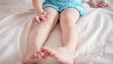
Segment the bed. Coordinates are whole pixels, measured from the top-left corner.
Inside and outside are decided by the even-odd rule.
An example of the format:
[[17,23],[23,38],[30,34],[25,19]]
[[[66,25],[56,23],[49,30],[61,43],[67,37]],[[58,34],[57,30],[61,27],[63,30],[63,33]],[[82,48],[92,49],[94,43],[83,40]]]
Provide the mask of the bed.
[[[79,41],[76,50],[77,52],[75,56],[74,63],[75,64],[113,64],[113,0],[104,0],[107,4],[108,2],[108,7],[106,8],[91,8],[88,3],[88,0],[82,0],[82,2],[85,8],[84,14],[79,20],[77,24],[78,31],[79,35]],[[23,64],[23,60],[26,54],[29,43],[30,37],[34,27],[39,23],[34,24],[33,25],[31,21],[33,16],[34,17],[35,16],[35,12],[34,12],[31,0],[0,0],[0,64]],[[61,30],[58,23],[55,28],[53,32],[51,33],[49,38],[44,46],[53,47],[57,47],[62,46],[61,34]],[[44,64],[61,64],[61,63],[52,58],[49,57],[45,63],[41,63]],[[37,64],[39,64],[38,62]]]

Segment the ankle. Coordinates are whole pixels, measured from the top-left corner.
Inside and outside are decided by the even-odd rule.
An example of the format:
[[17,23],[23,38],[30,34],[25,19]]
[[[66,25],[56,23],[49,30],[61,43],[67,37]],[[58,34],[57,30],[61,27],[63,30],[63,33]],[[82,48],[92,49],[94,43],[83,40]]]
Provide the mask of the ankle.
[[66,48],[70,50],[75,50],[75,48],[73,47],[67,46],[63,46]]
[[[65,63],[68,64],[74,64],[72,63]],[[64,64],[63,62],[62,64]]]
[[65,47],[66,49],[70,51],[74,56],[76,52],[74,48],[69,47]]
[[27,50],[28,53],[32,51],[36,51],[40,52],[40,48],[42,47],[32,46],[34,47],[29,47],[28,52]]

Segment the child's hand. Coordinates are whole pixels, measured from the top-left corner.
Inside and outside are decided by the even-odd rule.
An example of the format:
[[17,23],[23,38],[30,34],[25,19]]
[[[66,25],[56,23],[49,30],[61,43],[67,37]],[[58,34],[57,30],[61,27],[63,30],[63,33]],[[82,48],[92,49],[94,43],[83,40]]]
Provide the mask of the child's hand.
[[33,23],[37,22],[41,22],[42,20],[45,21],[46,21],[46,20],[45,16],[48,14],[45,12],[41,12],[43,13],[39,13],[38,16],[33,17],[32,21]]
[[99,8],[100,7],[105,8],[109,6],[105,3],[106,2],[100,1],[96,2],[93,2],[95,3],[90,2],[90,6],[94,8]]

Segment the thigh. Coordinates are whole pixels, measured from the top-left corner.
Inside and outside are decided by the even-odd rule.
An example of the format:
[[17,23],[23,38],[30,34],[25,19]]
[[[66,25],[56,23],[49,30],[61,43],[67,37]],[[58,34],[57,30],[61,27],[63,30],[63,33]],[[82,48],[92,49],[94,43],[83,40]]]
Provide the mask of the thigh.
[[47,15],[45,17],[47,21],[45,22],[43,21],[42,23],[52,24],[56,24],[58,20],[59,14],[55,9],[50,7],[46,7],[45,9],[44,7],[44,12],[47,12]]
[[78,20],[80,16],[79,12],[77,12],[79,11],[73,8],[68,8],[64,10],[60,13],[60,23],[76,23]]

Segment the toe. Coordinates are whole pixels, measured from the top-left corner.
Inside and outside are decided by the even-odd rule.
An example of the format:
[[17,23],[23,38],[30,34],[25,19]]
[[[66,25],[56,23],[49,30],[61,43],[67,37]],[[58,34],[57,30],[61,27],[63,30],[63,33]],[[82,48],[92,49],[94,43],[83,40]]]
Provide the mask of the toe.
[[40,58],[41,57],[40,54],[37,54],[37,58]]
[[44,58],[48,59],[46,58],[50,55],[46,52],[44,52]]
[[34,58],[37,58],[37,53],[35,53],[33,54]]
[[49,52],[50,52],[50,48],[44,47],[42,47],[44,51]]
[[49,49],[47,47],[43,47],[43,50],[47,51]]
[[50,50],[48,49],[46,49],[46,52],[50,52]]
[[58,57],[56,53],[55,53],[51,56],[54,57],[56,59],[58,59]]
[[40,48],[41,52],[44,52],[44,48],[42,47]]
[[34,58],[34,54],[31,54],[30,58]]
[[51,57],[54,53],[55,55],[55,53],[51,51],[50,53]]
[[44,53],[41,52],[40,55],[42,58],[44,55]]
[[47,51],[46,47],[41,47],[41,50],[42,52]]
[[52,52],[54,51],[50,48],[46,48],[46,51],[48,52]]

